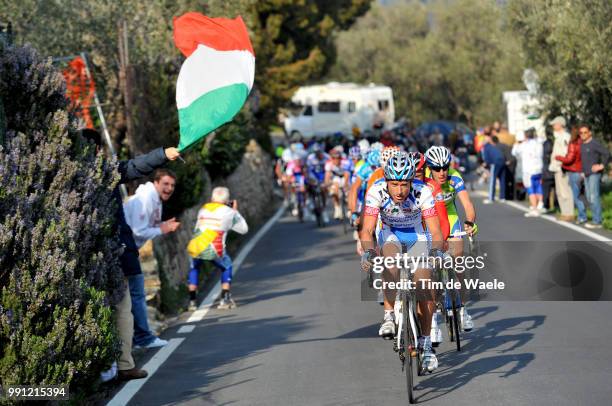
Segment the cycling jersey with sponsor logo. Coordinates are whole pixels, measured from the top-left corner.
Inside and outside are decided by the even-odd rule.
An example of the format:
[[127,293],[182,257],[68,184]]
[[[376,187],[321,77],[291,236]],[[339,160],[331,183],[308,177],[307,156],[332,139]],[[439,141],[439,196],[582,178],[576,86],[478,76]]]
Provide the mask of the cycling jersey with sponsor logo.
[[387,227],[401,229],[412,229],[416,235],[426,235],[421,219],[424,219],[437,216],[431,189],[422,181],[415,179],[412,183],[411,191],[406,200],[400,203],[395,203],[392,199],[387,190],[387,185],[385,181],[379,183],[375,183],[369,190],[366,196],[365,203],[365,215],[374,216],[379,215],[383,228]]
[[[443,184],[438,186],[441,188],[434,194],[434,199],[437,201],[443,201],[446,207],[449,229],[450,234],[454,234],[462,231],[460,219],[458,214],[455,200],[458,193],[462,191],[466,190],[464,181],[460,173],[456,170],[451,168],[448,173],[448,180]],[[428,179],[428,182],[433,185],[437,183],[431,178],[431,173],[429,169],[427,169],[425,174]]]

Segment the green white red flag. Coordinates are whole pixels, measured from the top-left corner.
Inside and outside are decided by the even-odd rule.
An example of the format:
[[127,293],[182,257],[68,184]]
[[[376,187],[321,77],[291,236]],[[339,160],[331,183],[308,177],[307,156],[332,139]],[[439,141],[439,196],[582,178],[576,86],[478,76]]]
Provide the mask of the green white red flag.
[[176,99],[179,116],[180,132],[179,150],[184,150],[194,145],[215,129],[228,122],[239,112],[247,98],[253,85],[255,69],[255,56],[246,27],[241,17],[233,19],[219,18],[211,18],[195,12],[190,12],[174,19],[174,40],[177,47],[187,58],[182,65],[177,82],[176,91]]

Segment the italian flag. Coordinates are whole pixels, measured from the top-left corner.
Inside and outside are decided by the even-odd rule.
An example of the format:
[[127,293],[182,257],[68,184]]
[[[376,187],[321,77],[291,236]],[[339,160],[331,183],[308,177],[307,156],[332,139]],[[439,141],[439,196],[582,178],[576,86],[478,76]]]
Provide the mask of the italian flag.
[[182,151],[192,146],[208,134],[229,121],[240,111],[253,85],[255,69],[255,56],[246,27],[241,17],[233,19],[217,18],[210,18],[195,12],[190,12],[174,19],[174,41],[176,46],[186,57],[179,74],[176,87],[176,99],[179,117],[180,133],[180,140],[178,148]]

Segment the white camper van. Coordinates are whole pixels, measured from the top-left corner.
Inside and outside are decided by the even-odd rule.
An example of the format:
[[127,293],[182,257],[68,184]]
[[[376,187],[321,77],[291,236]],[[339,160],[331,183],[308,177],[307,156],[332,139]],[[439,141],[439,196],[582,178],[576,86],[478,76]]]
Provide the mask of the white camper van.
[[293,103],[301,107],[298,114],[288,116],[283,122],[286,133],[290,136],[301,136],[306,137],[323,136],[340,132],[344,134],[351,134],[354,128],[358,128],[361,133],[369,132],[376,128],[382,128],[391,126],[395,118],[393,95],[390,87],[371,84],[364,86],[351,83],[342,83],[332,82],[324,85],[307,86],[299,88],[292,99]]

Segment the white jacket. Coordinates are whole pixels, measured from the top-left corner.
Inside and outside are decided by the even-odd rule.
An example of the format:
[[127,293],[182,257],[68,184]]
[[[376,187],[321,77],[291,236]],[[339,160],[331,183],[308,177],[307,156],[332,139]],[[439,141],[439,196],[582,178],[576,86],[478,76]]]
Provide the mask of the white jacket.
[[225,252],[227,231],[231,230],[243,235],[248,232],[248,226],[245,220],[238,211],[224,204],[211,202],[204,205],[199,211],[194,231],[196,234],[205,230],[210,230],[222,232],[223,252]]
[[526,187],[530,187],[531,176],[543,173],[542,172],[543,166],[543,142],[537,139],[529,139],[519,144],[515,144],[512,150],[512,154],[521,160],[523,178],[523,182]]
[[149,240],[154,238],[162,234],[160,227],[162,215],[162,203],[158,193],[152,182],[148,182],[139,186],[134,195],[130,197],[123,207],[126,221],[132,230],[136,245],[140,248]]
[[562,164],[561,161],[556,160],[555,157],[559,155],[565,157],[567,154],[569,143],[571,138],[570,134],[565,131],[558,132],[554,132],[554,142],[549,167],[549,171],[554,172],[559,172],[563,169],[561,168]]

